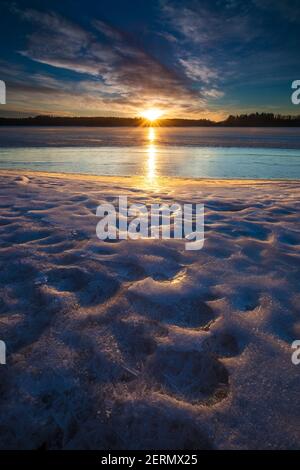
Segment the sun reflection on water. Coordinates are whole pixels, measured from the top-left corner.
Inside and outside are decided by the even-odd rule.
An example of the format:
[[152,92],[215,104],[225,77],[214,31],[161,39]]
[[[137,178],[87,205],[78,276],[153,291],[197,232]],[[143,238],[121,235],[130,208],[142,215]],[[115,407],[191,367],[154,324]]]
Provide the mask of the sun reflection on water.
[[149,142],[154,142],[156,137],[155,129],[153,128],[149,128],[148,131],[148,138]]
[[147,148],[147,163],[146,174],[147,178],[150,182],[154,181],[157,175],[156,174],[156,157],[157,151],[155,143],[156,135],[155,129],[153,128],[149,128],[148,131],[148,143],[149,141]]
[[151,144],[148,147],[147,151],[148,155],[147,167],[148,167],[147,175],[148,179],[153,180],[155,179],[156,175],[156,149],[155,145]]

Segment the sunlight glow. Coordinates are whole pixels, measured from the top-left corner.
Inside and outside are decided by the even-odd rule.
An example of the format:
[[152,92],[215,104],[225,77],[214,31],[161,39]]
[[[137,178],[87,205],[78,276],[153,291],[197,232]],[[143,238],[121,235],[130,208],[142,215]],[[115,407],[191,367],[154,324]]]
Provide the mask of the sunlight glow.
[[147,166],[148,166],[147,170],[147,175],[148,179],[152,180],[155,178],[156,174],[156,149],[155,145],[151,144],[148,147],[147,151],[148,157]]
[[156,137],[155,129],[151,127],[150,126],[148,133],[148,138],[149,142],[154,142]]
[[141,113],[141,116],[151,122],[153,122],[155,121],[163,115],[163,113],[160,109],[156,108],[151,108],[146,110]]

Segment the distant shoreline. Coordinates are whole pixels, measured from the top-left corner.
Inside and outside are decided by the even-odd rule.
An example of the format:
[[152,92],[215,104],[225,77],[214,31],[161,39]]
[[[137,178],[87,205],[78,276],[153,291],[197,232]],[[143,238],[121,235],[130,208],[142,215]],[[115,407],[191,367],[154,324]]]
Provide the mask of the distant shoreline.
[[172,127],[300,127],[300,116],[293,116],[275,115],[272,113],[255,113],[235,116],[230,116],[224,120],[218,122],[205,119],[162,119],[152,123],[142,118],[101,117],[76,117],[40,116],[21,118],[10,118],[0,117],[0,126],[35,126],[39,127],[43,126],[78,127]]

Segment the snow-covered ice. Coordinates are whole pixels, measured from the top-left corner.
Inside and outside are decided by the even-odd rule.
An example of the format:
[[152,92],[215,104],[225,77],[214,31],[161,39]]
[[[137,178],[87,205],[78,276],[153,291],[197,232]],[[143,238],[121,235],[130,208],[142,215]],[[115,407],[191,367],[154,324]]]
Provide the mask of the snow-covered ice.
[[[139,178],[118,178],[0,171],[0,337],[7,345],[7,365],[0,365],[0,447],[6,449],[48,448],[83,449],[294,449],[300,446],[300,367],[292,364],[292,341],[300,338],[299,293],[300,271],[300,183],[291,181],[221,181],[173,179],[169,178],[150,184]],[[120,195],[127,195],[130,203],[203,203],[205,207],[205,241],[203,250],[190,252],[184,249],[184,240],[117,240],[113,243],[98,240],[95,231],[97,222],[96,209],[101,202],[112,202]]]

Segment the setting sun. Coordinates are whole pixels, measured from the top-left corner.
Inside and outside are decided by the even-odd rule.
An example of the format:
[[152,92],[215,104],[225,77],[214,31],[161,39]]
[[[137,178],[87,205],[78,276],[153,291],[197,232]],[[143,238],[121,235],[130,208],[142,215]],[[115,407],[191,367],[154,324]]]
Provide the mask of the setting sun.
[[159,109],[155,108],[151,108],[146,110],[141,113],[141,116],[149,121],[153,122],[154,121],[161,117],[163,114],[163,112]]

